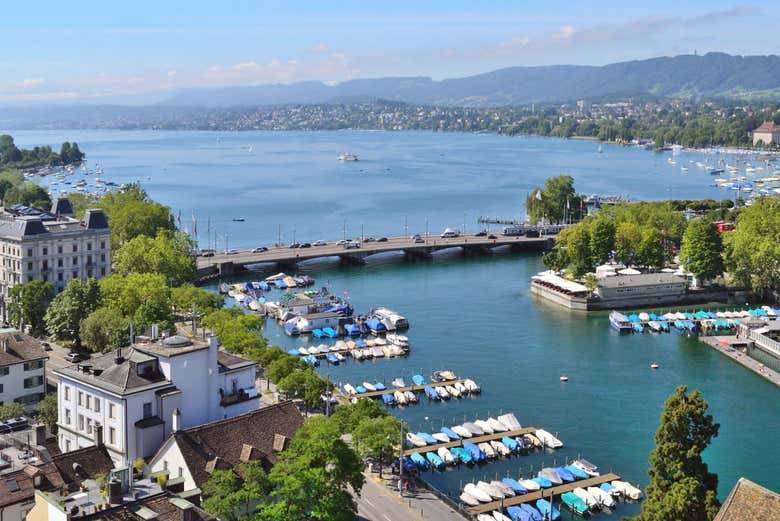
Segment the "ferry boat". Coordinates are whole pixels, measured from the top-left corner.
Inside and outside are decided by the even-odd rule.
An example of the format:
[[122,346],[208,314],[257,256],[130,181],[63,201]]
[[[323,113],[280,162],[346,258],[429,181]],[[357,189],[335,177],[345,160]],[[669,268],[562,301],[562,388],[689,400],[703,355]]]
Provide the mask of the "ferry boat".
[[616,330],[621,333],[628,333],[632,332],[633,328],[631,321],[626,316],[621,313],[617,311],[612,311],[609,316],[610,326]]
[[349,153],[345,153],[338,156],[338,160],[344,162],[357,161],[360,159],[357,155]]

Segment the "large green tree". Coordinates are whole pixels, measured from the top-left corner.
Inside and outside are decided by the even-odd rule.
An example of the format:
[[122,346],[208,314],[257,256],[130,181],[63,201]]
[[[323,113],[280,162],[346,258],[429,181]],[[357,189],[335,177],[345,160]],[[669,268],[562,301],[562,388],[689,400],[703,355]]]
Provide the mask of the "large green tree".
[[277,388],[288,395],[300,397],[308,407],[315,407],[322,404],[322,396],[333,387],[330,381],[317,374],[309,367],[297,370],[294,370],[278,381]]
[[104,352],[113,347],[122,347],[128,345],[130,340],[130,320],[122,315],[117,311],[107,308],[97,308],[80,322],[80,337],[84,345],[94,352]]
[[221,309],[224,305],[224,300],[222,296],[214,292],[201,289],[190,283],[186,283],[179,286],[172,288],[172,299],[173,305],[177,313],[182,314],[191,314],[194,310],[195,314],[206,315],[213,311]]
[[53,299],[45,315],[46,327],[49,333],[59,339],[73,339],[77,348],[81,347],[80,325],[83,320],[100,305],[100,292],[97,280],[93,278],[83,280],[74,278],[69,280],[64,290]]
[[240,464],[238,475],[232,470],[215,470],[203,486],[203,492],[206,499],[203,504],[205,510],[222,520],[232,520],[246,518],[251,515],[258,503],[266,498],[271,488],[270,481],[267,474],[258,461],[250,461]]
[[111,227],[112,247],[117,249],[123,244],[140,235],[144,235],[155,238],[160,230],[175,231],[174,219],[168,207],[151,200],[148,195],[139,184],[133,184],[118,190],[109,192],[97,202],[106,212]]
[[385,456],[394,454],[397,447],[401,444],[402,426],[401,422],[391,415],[375,418],[367,418],[361,421],[352,432],[353,442],[360,456],[377,458],[379,463],[379,477],[382,478],[382,465]]
[[526,199],[526,207],[530,222],[535,223],[541,222],[558,223],[577,220],[582,217],[580,208],[581,198],[575,193],[573,177],[566,175],[560,175],[546,179],[544,187],[533,190]]
[[54,295],[54,285],[50,282],[39,280],[35,280],[22,284],[18,284],[9,290],[8,307],[9,322],[21,327],[28,325],[35,336],[39,336],[45,333],[45,325],[44,318],[46,310]]
[[615,252],[615,260],[626,265],[635,264],[636,262],[635,258],[642,239],[642,231],[639,225],[632,222],[622,222],[616,227]]
[[49,393],[51,394],[46,394],[42,400],[35,405],[35,415],[37,420],[45,424],[50,431],[56,432],[56,427],[58,419],[58,410],[57,393]]
[[610,260],[613,251],[615,247],[615,235],[616,231],[614,221],[608,218],[600,217],[592,223],[590,231],[590,245],[591,255],[595,263],[602,264]]
[[640,521],[676,520],[683,521],[710,521],[718,511],[717,489],[718,481],[717,475],[710,472],[701,455],[718,434],[719,426],[707,412],[708,405],[697,390],[689,393],[685,386],[679,386],[666,402],[655,438],[655,447],[649,457],[650,467],[649,471],[650,481],[640,514],[633,519]]
[[721,274],[724,268],[723,257],[723,245],[721,236],[715,224],[706,218],[697,218],[690,222],[684,234],[679,255],[680,260],[685,269],[701,280],[709,280]]
[[192,255],[192,244],[188,236],[182,233],[176,233],[161,229],[154,238],[144,235],[139,235],[125,242],[113,255],[114,271],[122,275],[133,273],[155,273],[163,275],[172,285],[178,285],[193,279],[196,273],[195,261]]
[[162,330],[170,328],[174,319],[171,304],[171,290],[164,275],[144,273],[133,273],[126,276],[113,274],[103,278],[99,282],[102,305],[126,318],[132,320],[138,332],[156,322]]
[[642,229],[641,239],[637,248],[635,262],[639,265],[651,267],[662,267],[665,261],[664,239],[662,233],[653,227],[646,227]]
[[724,256],[725,266],[732,282],[748,287],[763,297],[770,297],[772,292],[780,287],[780,201],[773,198],[761,197],[750,206],[739,210],[736,229],[725,233],[725,251]]

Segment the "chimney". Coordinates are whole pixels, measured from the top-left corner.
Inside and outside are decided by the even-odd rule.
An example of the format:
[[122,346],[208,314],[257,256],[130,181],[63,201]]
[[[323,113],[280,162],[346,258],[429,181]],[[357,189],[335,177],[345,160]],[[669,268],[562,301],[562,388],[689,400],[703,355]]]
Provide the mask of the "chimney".
[[36,424],[34,427],[34,438],[36,446],[45,446],[46,438],[47,433],[45,424]]
[[182,498],[176,497],[169,498],[169,502],[175,506],[179,514],[178,519],[180,521],[191,521],[196,519],[195,506],[194,504]]
[[121,364],[124,361],[121,348],[118,348],[115,353],[115,357],[114,360],[117,365]]
[[95,446],[99,447],[103,447],[103,429],[102,424],[96,423],[94,427],[94,440]]
[[172,432],[178,432],[181,427],[181,413],[179,408],[175,408],[172,414]]
[[7,337],[4,337],[2,340],[2,347],[3,351],[7,353],[8,351],[8,341]]

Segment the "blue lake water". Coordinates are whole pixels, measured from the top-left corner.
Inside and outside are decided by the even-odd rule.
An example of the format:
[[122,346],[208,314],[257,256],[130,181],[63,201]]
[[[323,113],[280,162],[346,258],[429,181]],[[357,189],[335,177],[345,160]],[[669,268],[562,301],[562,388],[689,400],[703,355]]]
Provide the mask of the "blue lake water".
[[[566,446],[560,451],[513,458],[477,468],[428,475],[432,483],[454,494],[464,482],[479,478],[521,474],[580,455],[636,484],[646,485],[647,458],[665,398],[681,383],[702,391],[721,430],[705,457],[719,477],[722,499],[741,475],[776,490],[780,488],[777,445],[780,413],[777,388],[695,341],[679,334],[619,336],[609,329],[606,315],[573,313],[537,300],[529,294],[529,276],[542,269],[539,254],[521,254],[468,259],[445,255],[430,263],[404,264],[390,259],[343,270],[325,262],[308,266],[305,271],[340,294],[345,289],[359,312],[383,304],[409,317],[412,352],[408,358],[348,364],[320,369],[337,383],[385,380],[448,368],[483,385],[482,396],[443,403],[425,403],[393,411],[414,429],[424,430],[512,411],[521,422],[559,433]],[[153,197],[183,212],[183,225],[190,227],[191,215],[196,214],[202,247],[208,219],[222,249],[227,235],[230,248],[275,243],[281,226],[282,241],[341,238],[346,223],[347,235],[384,235],[421,232],[438,232],[449,225],[475,231],[477,215],[522,217],[525,195],[551,175],[573,174],[578,191],[585,193],[623,194],[636,199],[727,197],[733,195],[709,186],[712,177],[690,162],[712,160],[711,156],[684,154],[671,166],[668,157],[634,148],[608,147],[599,155],[593,142],[461,134],[353,132],[285,133],[131,132],[76,131],[12,132],[20,146],[77,140],[91,163],[102,161],[106,179],[121,183],[140,179]],[[265,329],[270,340],[286,348],[301,346],[306,340],[289,338],[273,323]],[[359,154],[359,163],[339,163],[335,158],[344,151]],[[637,507],[623,504],[616,514],[629,516]],[[561,374],[569,375],[569,383],[558,381]],[[660,364],[658,371],[648,368],[653,361]]]

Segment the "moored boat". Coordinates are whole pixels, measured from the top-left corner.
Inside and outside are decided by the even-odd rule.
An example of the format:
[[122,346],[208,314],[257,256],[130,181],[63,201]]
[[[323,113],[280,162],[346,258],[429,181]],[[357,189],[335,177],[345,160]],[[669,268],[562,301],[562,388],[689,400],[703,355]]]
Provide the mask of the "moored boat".
[[567,506],[570,510],[576,514],[583,516],[587,514],[589,510],[587,505],[579,496],[574,493],[569,491],[562,494],[561,499],[562,503]]
[[472,483],[469,483],[464,486],[463,492],[467,493],[479,501],[485,503],[493,501],[489,494]]
[[557,438],[547,431],[543,429],[537,429],[535,432],[536,436],[546,447],[553,448],[559,448],[563,446],[563,443]]
[[561,518],[560,512],[557,507],[556,507],[545,499],[540,499],[535,502],[536,507],[540,512],[544,518],[553,521],[555,521]]
[[543,478],[554,485],[561,485],[563,482],[563,480],[558,473],[554,469],[550,467],[546,467],[539,471],[538,476],[539,477]]

